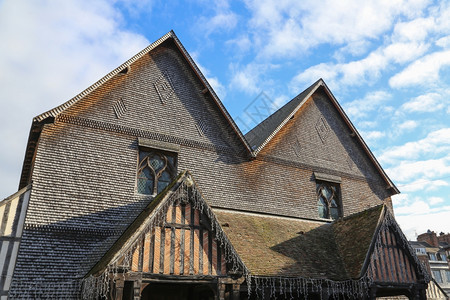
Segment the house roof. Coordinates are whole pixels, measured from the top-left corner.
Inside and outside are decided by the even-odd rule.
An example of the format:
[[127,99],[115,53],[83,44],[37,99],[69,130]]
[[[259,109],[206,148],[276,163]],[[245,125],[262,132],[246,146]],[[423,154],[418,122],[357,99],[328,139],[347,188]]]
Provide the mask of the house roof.
[[145,48],[125,62],[77,95],[64,103],[35,117],[31,129],[24,161],[19,189],[28,184],[32,160],[39,135],[42,129],[42,124],[46,122],[51,122],[60,114],[103,85],[122,71],[128,68],[142,57],[150,52],[166,41],[172,40],[192,69],[194,73],[203,85],[220,111],[227,121],[232,129],[236,134],[249,155],[253,154],[247,141],[227,110],[192,58],[186,50],[174,32],[170,31],[159,39]]
[[253,276],[278,276],[341,280],[356,279],[362,276],[365,263],[383,210],[383,206],[378,206],[360,213],[352,215],[331,224],[297,219],[253,214],[222,210],[215,210],[216,215],[221,224],[228,224],[223,229],[242,260]]
[[385,172],[371,151],[334,96],[323,80],[324,79],[320,79],[313,84],[275,112],[252,129],[245,136],[252,150],[253,156],[257,155],[296,113],[318,89],[323,89],[342,118],[356,138],[388,186],[393,192],[392,194],[396,194],[400,192],[395,185],[390,179]]

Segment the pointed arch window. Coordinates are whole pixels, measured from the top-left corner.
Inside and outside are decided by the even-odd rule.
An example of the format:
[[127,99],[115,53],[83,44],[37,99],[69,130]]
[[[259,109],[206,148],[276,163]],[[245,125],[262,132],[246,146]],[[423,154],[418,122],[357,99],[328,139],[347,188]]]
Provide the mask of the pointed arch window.
[[169,185],[176,175],[176,154],[174,153],[158,150],[147,150],[143,151],[141,150],[139,154],[139,162],[137,176],[137,187],[138,193],[151,195],[155,195],[161,192],[166,187]]
[[318,214],[320,218],[331,219],[336,220],[341,216],[341,212],[339,194],[339,185],[336,183],[327,182],[323,181],[317,181],[316,184],[317,198]]

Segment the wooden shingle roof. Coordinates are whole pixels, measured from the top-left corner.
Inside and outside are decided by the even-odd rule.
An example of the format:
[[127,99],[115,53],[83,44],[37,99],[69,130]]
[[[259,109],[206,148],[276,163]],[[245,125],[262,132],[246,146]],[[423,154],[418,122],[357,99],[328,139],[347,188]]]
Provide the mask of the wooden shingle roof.
[[330,224],[297,219],[252,214],[221,210],[215,210],[216,215],[221,224],[228,224],[223,229],[240,257],[247,267],[251,275],[274,277],[280,276],[338,280],[359,279],[363,274],[364,264],[375,235],[376,229],[380,222],[383,206],[378,206],[360,213],[352,215]]

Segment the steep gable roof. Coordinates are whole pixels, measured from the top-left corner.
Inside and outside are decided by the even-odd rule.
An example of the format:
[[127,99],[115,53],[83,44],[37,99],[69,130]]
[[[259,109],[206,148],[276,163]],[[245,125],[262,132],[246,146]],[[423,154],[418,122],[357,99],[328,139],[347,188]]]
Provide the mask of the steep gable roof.
[[253,152],[252,153],[255,157],[271,140],[295,114],[307,101],[314,93],[320,89],[324,91],[344,121],[350,129],[369,158],[381,176],[387,184],[388,188],[392,190],[392,194],[396,194],[400,192],[395,185],[390,179],[385,172],[346,114],[330,90],[322,79],[320,79],[313,84],[278,110],[248,132],[245,136]]
[[176,46],[196,76],[203,85],[205,89],[202,93],[209,93],[213,101],[228,123],[233,132],[236,134],[237,138],[243,146],[247,155],[251,155],[251,149],[246,139],[226,109],[213,89],[192,58],[186,50],[174,32],[170,31],[159,39],[145,48],[125,62],[77,95],[64,103],[54,108],[35,117],[31,128],[24,160],[19,189],[28,184],[31,168],[32,161],[36,147],[43,124],[52,122],[57,116],[65,111],[94,91],[105,84],[116,75],[131,67],[131,65],[163,43],[169,40],[173,41]]

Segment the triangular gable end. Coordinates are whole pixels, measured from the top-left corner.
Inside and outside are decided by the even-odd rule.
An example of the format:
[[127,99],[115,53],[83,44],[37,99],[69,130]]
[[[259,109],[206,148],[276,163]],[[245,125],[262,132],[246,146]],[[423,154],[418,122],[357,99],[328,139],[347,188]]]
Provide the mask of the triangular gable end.
[[[378,172],[386,183],[388,189],[390,189],[392,194],[396,194],[400,192],[387,175],[371,151],[334,96],[322,78],[320,79],[313,84],[278,110],[263,121],[245,135],[253,151],[252,155],[256,157],[277,134],[294,116],[305,104],[311,96],[319,90],[323,90],[323,91],[331,102],[346,125],[348,126],[349,130],[356,139],[369,159],[373,164]],[[316,125],[316,129],[320,131],[320,126]]]
[[[105,85],[118,74],[122,73],[126,74],[128,69],[146,55],[168,40],[172,40],[176,47],[204,88],[202,94],[209,94],[213,104],[217,107],[219,112],[224,118],[230,129],[234,134],[233,139],[236,139],[237,143],[243,146],[242,155],[251,156],[251,149],[244,136],[207,80],[184,47],[174,32],[170,31],[159,39],[145,48],[96,82],[74,97],[62,104],[50,110],[39,115],[34,118],[30,132],[24,159],[19,189],[27,185],[29,182],[32,171],[33,160],[42,128],[44,124],[54,122],[55,118],[64,114],[64,112],[95,91]],[[167,95],[160,94],[162,90],[157,89],[162,101]],[[120,112],[122,103],[118,102],[119,107],[114,109],[117,115],[116,109]]]
[[225,276],[229,274],[245,274],[249,272],[239,257],[223,231],[213,212],[197,188],[189,172],[185,171],[178,176],[167,189],[159,194],[143,211],[96,265],[91,270],[84,279],[84,293],[102,295],[103,282],[107,278],[125,278],[126,274],[141,273],[151,277],[164,276]]
[[365,265],[363,268],[362,273],[379,289],[390,286],[408,286],[419,285],[415,288],[426,288],[426,284],[430,281],[429,275],[420,262],[388,208],[384,205],[384,211],[381,217],[382,218],[373,238],[371,247],[367,256]]

